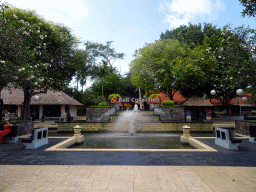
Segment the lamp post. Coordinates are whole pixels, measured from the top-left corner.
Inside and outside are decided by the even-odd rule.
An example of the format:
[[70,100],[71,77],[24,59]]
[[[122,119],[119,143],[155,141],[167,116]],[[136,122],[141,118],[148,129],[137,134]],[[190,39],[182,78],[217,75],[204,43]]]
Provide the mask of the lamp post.
[[[243,95],[243,90],[242,89],[238,89],[236,92],[237,95],[239,96]],[[211,90],[210,93],[211,95],[215,95],[216,93],[216,91],[215,90]],[[247,98],[246,97],[242,97],[242,101],[245,102],[247,101]],[[241,114],[241,102],[239,102],[240,106],[240,116]]]

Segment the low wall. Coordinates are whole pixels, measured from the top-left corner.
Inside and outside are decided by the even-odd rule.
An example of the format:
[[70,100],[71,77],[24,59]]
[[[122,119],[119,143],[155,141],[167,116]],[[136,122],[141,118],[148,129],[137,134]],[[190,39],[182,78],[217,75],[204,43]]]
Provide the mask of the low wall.
[[18,134],[19,136],[29,134],[31,134],[33,129],[34,129],[34,121],[27,121],[23,122],[13,123],[13,125],[18,126],[18,131],[19,129]]
[[[183,131],[182,127],[185,125],[189,126],[191,128],[190,131],[196,131],[194,132],[203,131],[213,131],[213,123],[211,122],[197,122],[199,123],[191,122],[160,122],[158,123],[144,123],[134,124],[136,132],[145,132],[149,131],[156,132],[160,131],[161,132],[182,131]],[[115,123],[109,122],[110,123],[105,122],[105,123],[100,122],[92,123],[86,122],[88,123],[58,123],[57,127],[57,131],[60,132],[64,132],[66,131],[73,132],[73,128],[77,125],[81,126],[83,132],[96,132],[107,131],[128,132],[130,127],[130,123],[124,123],[120,126],[118,127]]]
[[89,122],[95,122],[108,121],[110,119],[110,115],[116,115],[116,111],[117,111],[115,107],[89,107],[91,108],[86,108],[86,121]]
[[158,115],[160,116],[160,120],[169,121],[185,121],[185,112],[184,107],[156,107],[158,108],[154,108],[154,115]]
[[159,104],[157,103],[151,103],[150,106],[150,110],[154,110],[154,108],[159,108]]
[[256,126],[256,122],[252,122],[244,120],[244,121],[235,120],[235,132],[239,134],[248,135],[249,135],[249,126]]
[[111,107],[115,107],[117,111],[120,111],[120,105],[115,103],[110,104]]

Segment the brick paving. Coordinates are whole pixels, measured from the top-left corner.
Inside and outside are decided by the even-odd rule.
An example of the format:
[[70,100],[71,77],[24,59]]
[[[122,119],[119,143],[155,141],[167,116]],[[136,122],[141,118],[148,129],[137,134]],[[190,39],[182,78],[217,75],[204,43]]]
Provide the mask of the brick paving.
[[235,191],[256,192],[256,151],[255,144],[249,143],[248,139],[244,139],[239,151],[233,151],[225,149],[214,144],[214,138],[199,138],[197,139],[219,151],[217,153],[195,152],[99,152],[45,152],[44,150],[66,139],[62,138],[49,138],[49,144],[35,150],[25,150],[25,146],[20,141],[16,143],[0,143],[0,190],[5,192],[14,191],[86,191],[92,192],[97,191],[113,192],[120,191],[136,192],[151,191],[159,192],[176,191]]

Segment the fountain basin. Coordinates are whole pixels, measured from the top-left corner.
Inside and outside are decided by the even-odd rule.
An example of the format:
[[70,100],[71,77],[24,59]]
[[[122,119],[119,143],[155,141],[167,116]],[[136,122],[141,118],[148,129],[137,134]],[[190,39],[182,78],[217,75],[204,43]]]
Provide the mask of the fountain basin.
[[[188,144],[191,147],[185,147],[177,149],[165,148],[156,148],[152,147],[152,143],[146,145],[141,148],[133,148],[132,149],[133,145],[130,146],[130,148],[126,147],[127,148],[120,148],[126,146],[125,142],[129,139],[132,140],[128,144],[137,144],[144,138],[144,142],[148,140],[149,142],[150,138],[157,138],[146,134],[137,134],[134,136],[128,136],[127,134],[122,136],[122,134],[118,136],[112,135],[113,136],[108,135],[107,137],[103,134],[98,134],[98,136],[91,135],[90,138],[87,136],[85,136],[85,140],[87,138],[90,145],[88,148],[83,147],[81,148],[69,148],[76,145],[76,141],[75,137],[71,137],[66,140],[47,149],[44,151],[75,151],[80,152],[82,151],[87,152],[91,151],[100,152],[98,151],[104,152],[108,152],[106,151],[113,152],[216,152],[218,151],[192,137],[178,137],[175,135],[167,137],[165,134],[158,134],[158,140],[163,142],[162,146],[165,146],[165,142],[169,139],[170,140],[175,140],[172,142],[180,142]],[[115,138],[121,138],[119,141],[119,148],[91,148],[92,145],[97,145],[97,141],[99,145],[101,145],[100,140],[105,137],[109,139],[105,140],[105,145],[107,140],[110,141],[114,141]],[[96,137],[99,139],[91,142]],[[107,145],[111,145],[111,142],[107,144]],[[152,148],[145,148],[149,146]],[[87,143],[85,142],[83,145]]]

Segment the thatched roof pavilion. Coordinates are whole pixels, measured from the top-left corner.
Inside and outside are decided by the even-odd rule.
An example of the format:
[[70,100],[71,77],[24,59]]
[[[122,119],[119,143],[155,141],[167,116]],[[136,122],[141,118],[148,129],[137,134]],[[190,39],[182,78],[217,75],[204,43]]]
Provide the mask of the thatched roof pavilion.
[[179,106],[188,107],[210,107],[214,106],[214,105],[202,98],[197,96],[193,96],[189,98],[182,104]]

